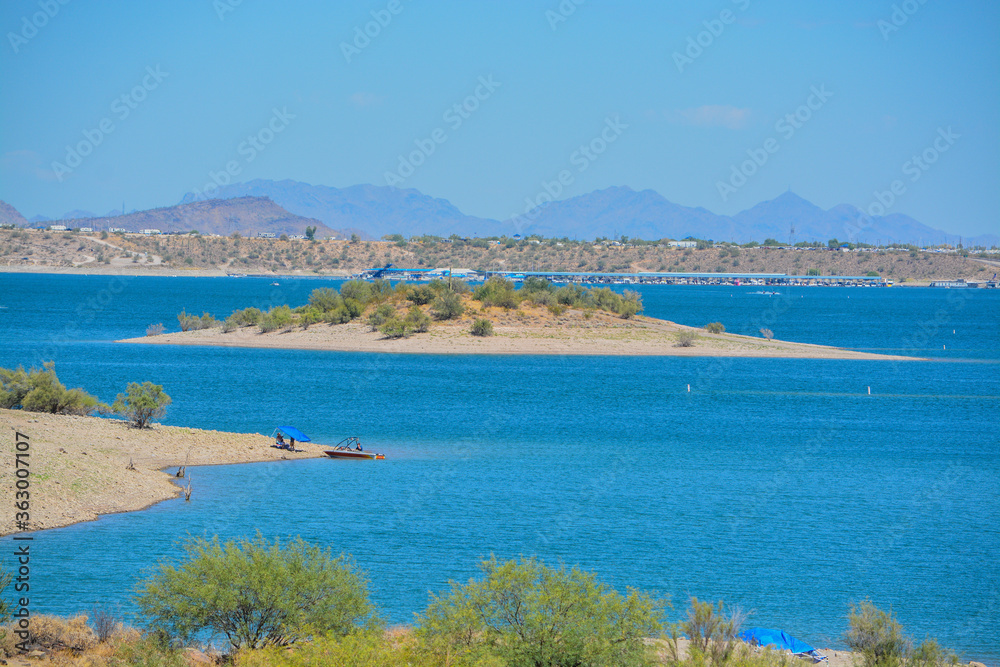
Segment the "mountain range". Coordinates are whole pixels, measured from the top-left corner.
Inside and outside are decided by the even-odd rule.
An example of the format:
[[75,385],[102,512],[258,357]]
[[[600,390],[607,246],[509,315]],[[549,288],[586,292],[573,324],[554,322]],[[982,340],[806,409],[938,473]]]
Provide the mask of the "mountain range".
[[[178,232],[197,231],[207,234],[229,235],[235,232],[248,236],[261,232],[271,232],[277,234],[304,234],[308,226],[316,227],[318,238],[346,238],[344,231],[332,229],[321,221],[292,214],[265,197],[239,197],[230,199],[214,199],[161,208],[103,217],[87,217],[64,219],[73,227],[89,227],[102,230],[118,228],[134,231],[149,229]],[[0,202],[0,215],[6,205]]]
[[[338,188],[287,180],[277,181],[260,179],[219,188],[213,200],[199,201],[189,194],[176,206],[109,217],[74,218],[74,226],[121,227],[128,229],[157,228],[167,232],[197,229],[206,233],[302,233],[307,225],[316,225],[318,238],[350,236],[353,232],[364,238],[380,238],[388,234],[478,237],[528,235],[582,239],[631,237],[650,240],[688,237],[740,242],[773,238],[782,242],[848,240],[876,243],[957,244],[991,246],[1000,245],[1000,236],[989,234],[967,238],[928,226],[899,212],[879,217],[866,217],[852,205],[844,204],[825,210],[789,191],[732,216],[718,215],[702,207],[692,208],[673,203],[652,189],[637,191],[625,186],[611,187],[540,206],[527,215],[503,221],[466,215],[446,199],[431,197],[413,189],[366,185]],[[10,210],[24,220],[13,208],[0,206],[0,222],[12,221]]]

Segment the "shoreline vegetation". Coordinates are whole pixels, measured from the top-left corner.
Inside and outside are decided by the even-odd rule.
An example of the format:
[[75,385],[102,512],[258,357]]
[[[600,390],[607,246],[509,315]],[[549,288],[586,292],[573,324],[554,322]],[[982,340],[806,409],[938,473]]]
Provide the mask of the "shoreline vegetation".
[[[751,636],[741,634],[751,614],[736,606],[700,601],[692,595],[678,621],[667,620],[671,600],[629,587],[624,594],[578,567],[550,567],[534,557],[500,562],[493,556],[479,563],[480,576],[464,583],[451,581],[449,590],[429,594],[429,603],[408,626],[387,627],[369,593],[369,576],[348,553],[334,557],[331,550],[298,538],[270,541],[260,536],[230,540],[188,536],[175,563],[164,562],[136,583],[133,596],[142,630],[127,626],[115,612],[95,606],[92,623],[84,614],[71,618],[37,615],[0,626],[0,653],[18,665],[40,664],[85,666],[230,664],[240,667],[319,667],[323,665],[385,665],[477,667],[597,665],[611,667],[792,667],[825,659],[829,667],[958,667],[960,657],[929,637],[918,644],[905,633],[891,611],[882,610],[867,599],[850,605],[847,630],[838,640],[851,650],[803,647],[796,656],[786,649],[756,646]],[[0,623],[12,618],[6,603],[0,609]],[[3,574],[3,589],[12,579]]]
[[438,280],[419,286],[377,280],[372,282],[353,280],[344,283],[338,292],[330,288],[314,289],[307,304],[298,307],[276,306],[265,312],[251,306],[218,321],[212,314],[190,315],[184,312],[177,315],[182,331],[166,333],[163,323],[151,324],[144,337],[129,338],[117,342],[148,344],[195,345],[366,352],[449,354],[525,354],[736,357],[890,360],[918,360],[913,357],[883,355],[826,346],[776,340],[772,331],[761,327],[758,337],[730,333],[718,322],[695,328],[641,315],[641,295],[626,289],[622,295],[607,288],[586,288],[575,285],[559,287],[543,279],[529,277],[518,290],[506,279],[494,277],[473,289],[460,280]]
[[208,276],[240,275],[340,277],[389,263],[412,268],[463,267],[478,270],[620,272],[784,273],[789,275],[848,276],[879,275],[900,284],[927,284],[933,280],[987,280],[1000,268],[1000,255],[952,248],[921,249],[909,244],[875,248],[858,245],[846,252],[826,244],[799,244],[794,248],[772,239],[741,245],[698,240],[693,248],[670,247],[668,240],[647,241],[636,239],[581,241],[536,237],[479,239],[394,236],[382,241],[242,238],[238,233],[227,237],[190,234],[153,235],[95,232],[0,229],[0,272],[29,272],[120,275],[175,275]]

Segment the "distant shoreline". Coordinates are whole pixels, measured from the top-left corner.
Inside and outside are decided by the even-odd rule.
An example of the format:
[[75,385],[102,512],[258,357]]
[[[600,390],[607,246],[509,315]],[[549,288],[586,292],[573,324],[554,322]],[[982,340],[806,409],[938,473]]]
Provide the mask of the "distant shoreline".
[[[15,265],[0,265],[0,273],[18,274],[143,277],[158,277],[185,278],[190,277],[223,278],[302,279],[328,279],[332,280],[349,279],[354,272],[333,270],[320,273],[313,272],[285,273],[256,273],[236,274],[214,269],[180,269],[173,267],[146,267],[138,268],[109,266],[105,267],[60,267],[46,266],[42,267]],[[908,280],[903,283],[895,283],[892,288],[929,287],[931,280]],[[635,284],[621,283],[631,287],[655,287],[659,286],[682,287],[707,287],[705,285],[679,285]],[[741,286],[774,289],[788,288],[800,286],[774,286],[745,285]],[[707,285],[711,287],[735,287],[732,285]],[[825,288],[831,286],[819,286]]]

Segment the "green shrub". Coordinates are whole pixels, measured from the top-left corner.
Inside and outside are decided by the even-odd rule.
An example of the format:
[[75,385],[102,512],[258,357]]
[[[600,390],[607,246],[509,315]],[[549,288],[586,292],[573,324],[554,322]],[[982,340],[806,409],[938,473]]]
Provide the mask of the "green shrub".
[[368,316],[368,323],[372,331],[378,330],[389,320],[396,317],[396,309],[392,304],[386,303],[382,303]]
[[162,386],[146,381],[141,384],[133,382],[128,384],[125,394],[119,393],[111,407],[111,411],[124,417],[130,421],[135,428],[145,428],[152,419],[158,419],[164,416],[167,408],[171,403],[171,398],[163,390]]
[[690,347],[694,346],[697,336],[695,332],[688,330],[682,330],[677,333],[676,337],[677,341],[676,346],[681,347]]
[[258,324],[261,333],[267,333],[288,327],[292,324],[293,316],[291,309],[286,305],[271,308],[267,313],[262,316]]
[[470,332],[472,335],[485,337],[494,335],[494,328],[492,323],[490,320],[483,318],[478,318],[473,323]]
[[321,312],[326,313],[335,310],[343,304],[343,299],[336,291],[331,288],[320,288],[312,291],[309,298],[309,304],[319,309]]
[[323,313],[318,308],[311,306],[307,306],[300,314],[300,322],[303,329],[307,329],[310,325],[323,321]]
[[852,605],[848,617],[849,629],[844,638],[850,649],[861,656],[863,667],[902,667],[907,651],[907,642],[902,633],[902,627],[895,618],[891,611],[887,612],[877,608],[870,600],[865,600],[857,605]]
[[364,303],[352,297],[344,298],[344,310],[351,320],[360,317],[364,310]]
[[429,284],[412,288],[409,292],[407,299],[416,305],[424,305],[429,303],[435,299],[440,293]]
[[[442,663],[422,649],[420,643],[411,633],[399,632],[360,631],[341,637],[326,635],[290,648],[270,647],[254,651],[245,651],[236,656],[235,667],[326,667],[335,665],[339,667],[387,667],[391,666],[426,667],[439,667]],[[452,661],[444,663],[453,667],[473,667],[471,662]],[[489,663],[479,663],[477,667],[491,667]],[[498,661],[493,667],[502,667]]]
[[707,602],[701,602],[695,597],[691,597],[687,617],[680,626],[690,641],[690,651],[697,656],[709,659],[713,665],[721,666],[727,663],[737,647],[737,635],[745,615],[737,608],[727,615],[722,602],[718,602],[717,606]]
[[431,322],[430,316],[425,313],[417,306],[413,306],[408,312],[405,318],[404,323],[410,327],[414,333],[423,333],[428,330]]
[[512,281],[494,275],[474,290],[472,298],[480,302],[487,307],[493,306],[508,309],[514,309],[519,305],[520,297],[515,290]]
[[465,308],[461,296],[453,292],[447,292],[440,295],[432,302],[431,311],[434,317],[439,320],[448,320],[460,317],[464,312]]
[[720,334],[725,332],[725,326],[720,322],[714,322],[706,324],[703,328],[708,332],[715,334]]
[[187,315],[183,310],[177,317],[182,331],[197,330],[205,329],[217,326],[218,323],[212,315],[206,312],[200,317],[193,315]]
[[79,388],[68,389],[59,380],[54,370],[54,361],[43,362],[43,369],[32,368],[26,372],[22,366],[15,369],[0,369],[0,408],[20,408],[27,411],[57,414],[85,415],[108,408],[96,398]]
[[336,309],[325,314],[324,320],[332,324],[342,324],[350,322],[353,319],[350,313],[345,306],[342,305]]
[[386,338],[394,339],[398,338],[409,337],[413,332],[412,327],[404,321],[394,316],[385,321],[378,329]]
[[337,636],[346,635],[362,625],[378,625],[368,598],[367,581],[348,556],[332,558],[329,549],[322,549],[298,538],[286,544],[279,541],[269,542],[259,535],[253,540],[245,539],[220,543],[218,539],[193,538],[185,542],[186,562],[178,567],[166,563],[160,564],[158,573],[141,583],[135,601],[154,627],[181,641],[205,633],[224,636],[235,649],[289,645],[315,633],[330,633]]
[[[368,302],[372,297],[373,293],[373,284],[362,280],[350,280],[341,285],[339,293],[345,302],[350,298],[362,306]],[[353,317],[358,317],[359,313]]]
[[492,558],[480,564],[485,578],[462,585],[453,582],[451,591],[439,597],[434,596],[428,609],[418,617],[418,635],[441,660],[453,656],[470,660],[496,657],[507,665],[652,665],[652,655],[642,639],[657,636],[662,632],[663,603],[633,589],[623,595],[596,580],[595,576],[576,569],[553,569],[534,559],[501,563]]

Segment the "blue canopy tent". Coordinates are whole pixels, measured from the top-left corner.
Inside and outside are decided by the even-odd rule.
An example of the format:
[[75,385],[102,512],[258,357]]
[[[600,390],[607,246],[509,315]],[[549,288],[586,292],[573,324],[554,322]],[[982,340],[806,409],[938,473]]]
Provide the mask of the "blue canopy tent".
[[[289,426],[280,426],[272,433],[272,437],[278,437],[275,446],[279,448],[283,448],[294,449],[293,445],[294,441],[305,442],[311,442],[310,438],[305,434],[296,428]],[[291,440],[288,444],[285,443],[282,436],[288,436]]]
[[787,650],[796,655],[805,655],[818,662],[827,658],[819,654],[813,647],[781,630],[758,628],[751,628],[740,633],[739,638],[748,643],[758,645],[762,647],[772,646],[780,650]]
[[296,428],[289,426],[281,426],[276,429],[276,431],[282,433],[287,436],[301,442],[311,442],[310,438],[305,434]]

